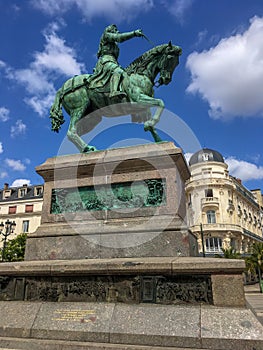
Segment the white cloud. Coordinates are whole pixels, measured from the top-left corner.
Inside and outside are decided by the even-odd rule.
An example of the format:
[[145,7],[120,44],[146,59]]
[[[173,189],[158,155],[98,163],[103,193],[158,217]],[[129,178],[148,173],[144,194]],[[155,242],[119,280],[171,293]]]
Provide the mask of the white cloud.
[[25,134],[26,130],[26,125],[21,121],[23,120],[17,120],[15,125],[13,126],[11,126],[11,137],[13,138],[19,135],[24,134]]
[[135,17],[142,12],[146,12],[153,7],[153,0],[110,0],[112,1],[104,0],[96,0],[98,1],[90,0],[75,0],[78,7],[87,20],[91,20],[93,17],[102,16],[107,18],[115,22],[119,23],[125,20],[130,20]]
[[184,156],[188,164],[189,164],[189,161],[191,157],[193,154],[194,153],[185,153]]
[[207,29],[204,30],[199,32],[198,34],[198,38],[196,44],[195,42],[195,47],[197,47],[206,40],[208,33]]
[[17,4],[13,4],[12,7],[13,11],[17,13],[18,13],[22,10],[21,9]]
[[8,177],[8,173],[5,171],[0,171],[0,177],[1,179],[6,178]]
[[46,13],[50,15],[58,14],[59,13],[63,13],[67,11],[68,11],[75,1],[69,0],[62,0],[58,1],[48,0],[31,0],[31,4],[36,8],[37,8]]
[[39,96],[34,96],[25,99],[26,103],[37,113],[41,116],[46,116],[50,109],[50,108],[54,101],[55,95],[55,89],[51,95],[51,93],[41,99]]
[[16,70],[11,67],[6,67],[6,74],[8,78],[24,86],[28,94],[24,101],[29,105],[41,116],[45,116],[53,101],[56,90],[53,83],[58,76],[64,75],[67,77],[80,74],[86,70],[84,64],[77,61],[76,57],[77,55],[74,49],[66,45],[65,40],[61,39],[57,34],[56,31],[60,29],[61,24],[55,23],[51,23],[43,34],[45,38],[46,43],[42,52],[35,52],[33,56],[34,58],[27,68],[19,69]]
[[4,122],[8,120],[9,120],[9,116],[10,112],[7,108],[3,107],[0,107],[0,121]]
[[192,81],[186,91],[194,94],[199,93],[203,99],[209,103],[210,109],[209,113],[212,118],[219,119],[227,119],[239,116],[244,117],[259,116],[263,116],[263,66],[262,62],[263,52],[263,18],[255,17],[250,20],[250,27],[242,34],[237,34],[228,38],[222,39],[217,45],[208,51],[204,51],[200,53],[195,52],[188,56],[186,66],[191,72]]
[[24,161],[25,164],[31,164],[31,160],[28,158],[27,157]]
[[0,60],[0,68],[2,68],[6,67],[6,63],[4,61]]
[[172,15],[175,16],[180,23],[183,23],[185,18],[185,15],[188,10],[192,5],[194,1],[195,0],[172,0],[174,1],[167,0],[163,0],[163,4]]
[[3,145],[1,141],[0,144],[0,154],[3,153],[4,149],[3,151]]
[[108,0],[62,0],[58,1],[50,0],[31,0],[31,3],[37,8],[41,10],[50,15],[56,15],[59,13],[67,12],[71,7],[76,6],[80,11],[85,19],[89,21],[95,17],[104,17],[118,23],[125,20],[129,20],[135,17],[140,13],[145,12],[152,8],[154,4],[153,0]]
[[9,70],[8,77],[10,79],[14,80],[24,86],[29,94],[37,94],[47,92],[53,89],[53,87],[52,83],[48,82],[44,72],[38,69],[38,67],[31,64],[30,68],[14,70]]
[[252,163],[240,160],[235,159],[237,158],[231,157],[230,157],[225,159],[225,161],[228,165],[228,169],[230,174],[235,177],[239,178],[243,181],[254,180],[259,180],[263,179],[263,166],[258,166]]
[[20,187],[26,184],[27,185],[31,185],[31,184],[30,180],[26,179],[18,179],[14,180],[10,187]]
[[6,160],[5,158],[5,162],[7,166],[16,171],[24,171],[26,168],[24,164],[19,160],[16,160],[7,158]]
[[61,72],[67,76],[70,76],[79,74],[83,71],[85,71],[85,64],[77,62],[76,57],[76,53],[74,49],[66,45],[65,40],[58,37],[56,33],[60,26],[56,23],[52,23],[49,27],[44,33],[46,41],[45,47],[43,52],[35,52],[35,60],[32,64],[37,70],[46,71],[46,70],[53,71]]

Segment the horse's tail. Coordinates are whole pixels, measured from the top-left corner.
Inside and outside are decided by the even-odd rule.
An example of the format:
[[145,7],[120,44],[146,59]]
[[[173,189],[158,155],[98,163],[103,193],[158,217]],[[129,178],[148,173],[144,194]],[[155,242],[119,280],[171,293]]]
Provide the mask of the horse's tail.
[[53,131],[58,133],[60,129],[62,124],[65,122],[62,111],[62,98],[61,89],[59,89],[56,94],[54,102],[50,110],[50,114],[49,118],[51,119],[52,131]]

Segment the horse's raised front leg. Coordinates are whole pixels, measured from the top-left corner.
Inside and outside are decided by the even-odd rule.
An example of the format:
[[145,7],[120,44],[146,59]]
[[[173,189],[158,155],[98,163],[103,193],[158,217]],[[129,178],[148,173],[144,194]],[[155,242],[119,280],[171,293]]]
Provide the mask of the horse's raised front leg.
[[162,141],[157,132],[155,128],[155,126],[159,121],[164,108],[164,102],[160,99],[156,99],[149,96],[148,95],[140,94],[140,99],[138,102],[146,104],[144,105],[149,105],[149,108],[152,107],[156,106],[157,107],[156,111],[153,116],[151,116],[150,120],[147,120],[144,124],[144,130],[146,131],[150,131],[156,143],[157,142],[162,142]]
[[80,109],[79,111],[75,111],[73,115],[71,117],[69,128],[67,134],[68,139],[78,148],[81,153],[86,153],[94,151],[96,151],[96,148],[93,146],[87,145],[81,138],[78,134],[77,132],[76,125],[80,118],[82,114]]

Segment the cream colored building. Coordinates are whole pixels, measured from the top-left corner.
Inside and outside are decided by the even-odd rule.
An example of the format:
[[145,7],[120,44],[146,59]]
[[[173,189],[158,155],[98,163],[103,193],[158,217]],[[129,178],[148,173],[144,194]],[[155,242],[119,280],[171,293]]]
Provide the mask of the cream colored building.
[[[15,238],[18,234],[23,233],[31,233],[35,231],[40,224],[43,200],[43,185],[31,186],[26,185],[19,187],[9,187],[8,184],[5,184],[3,189],[0,190],[0,223],[4,224],[8,220],[16,223],[15,229],[13,233],[9,236],[7,240]],[[0,246],[2,246],[2,242],[0,242]]]
[[195,153],[190,159],[189,163],[191,175],[190,179],[186,182],[187,207],[188,211],[188,222],[190,230],[198,237],[198,243],[199,253],[203,254],[203,244],[206,255],[213,255],[222,253],[222,248],[228,248],[232,247],[242,254],[248,253],[253,243],[258,241],[263,242],[262,228],[263,222],[263,207],[262,194],[260,190],[250,191],[242,185],[241,181],[231,176],[228,171],[228,167],[220,153],[216,151],[206,148]]

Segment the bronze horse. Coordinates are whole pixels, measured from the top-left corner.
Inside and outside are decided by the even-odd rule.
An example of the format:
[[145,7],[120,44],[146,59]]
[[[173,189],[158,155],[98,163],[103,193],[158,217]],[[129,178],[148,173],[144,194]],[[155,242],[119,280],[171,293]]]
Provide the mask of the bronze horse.
[[[84,153],[97,150],[94,146],[88,145],[81,139],[77,125],[80,120],[94,111],[101,111],[105,117],[111,117],[122,116],[120,107],[117,113],[110,109],[103,108],[120,102],[125,103],[125,114],[132,114],[132,121],[143,122],[145,131],[150,131],[155,141],[160,142],[161,140],[155,128],[156,123],[158,122],[164,108],[164,102],[160,99],[153,98],[154,92],[155,78],[159,74],[158,85],[166,85],[170,83],[172,79],[172,75],[176,67],[179,63],[179,58],[183,49],[170,43],[157,46],[146,52],[130,64],[125,70],[121,84],[121,89],[126,93],[127,97],[117,102],[109,98],[109,78],[105,86],[101,87],[92,84],[93,75],[88,74],[78,75],[66,81],[61,88],[57,91],[55,99],[50,111],[50,116],[52,124],[52,130],[58,132],[61,126],[64,122],[62,111],[62,106],[69,115],[71,119],[67,135],[70,141],[73,142],[80,152]],[[100,122],[102,115],[101,115],[87,125],[86,130],[90,131]],[[158,107],[152,116],[150,107]]]

